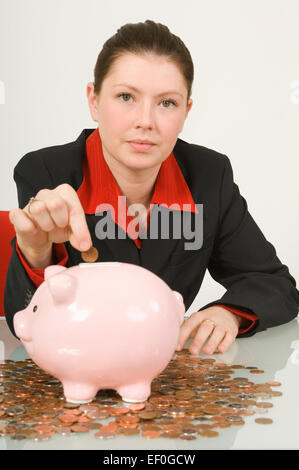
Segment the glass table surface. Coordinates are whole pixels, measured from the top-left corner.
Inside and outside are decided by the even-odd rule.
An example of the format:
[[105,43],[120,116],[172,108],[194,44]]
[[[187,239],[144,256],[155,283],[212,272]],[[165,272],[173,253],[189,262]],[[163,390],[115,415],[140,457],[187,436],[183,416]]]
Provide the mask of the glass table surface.
[[[99,449],[112,450],[183,450],[202,449],[207,450],[220,449],[299,449],[299,322],[298,317],[286,324],[268,329],[248,338],[237,338],[229,350],[222,354],[206,355],[201,352],[196,357],[213,358],[228,365],[239,364],[246,366],[256,366],[264,371],[264,374],[253,376],[248,369],[237,369],[238,376],[246,377],[255,383],[264,383],[268,381],[281,381],[281,386],[274,389],[282,392],[281,396],[269,398],[265,401],[273,402],[273,407],[266,410],[265,414],[256,414],[244,417],[245,422],[244,426],[233,426],[223,429],[217,429],[219,436],[212,438],[204,437],[198,434],[196,439],[187,441],[177,438],[166,438],[162,437],[150,439],[145,438],[141,434],[128,436],[121,435],[108,439],[99,439],[94,436],[95,431],[91,430],[87,433],[68,435],[55,434],[47,440],[41,441],[36,441],[32,439],[14,440],[7,436],[0,436],[0,449],[45,450],[78,450]],[[0,317],[0,360],[8,359],[15,361],[29,358],[28,354],[21,342],[14,337],[8,328],[5,318]],[[272,424],[263,425],[255,422],[256,417],[267,417],[273,420]],[[100,422],[106,424],[115,418],[111,417]],[[192,338],[185,343],[185,349],[190,346]]]

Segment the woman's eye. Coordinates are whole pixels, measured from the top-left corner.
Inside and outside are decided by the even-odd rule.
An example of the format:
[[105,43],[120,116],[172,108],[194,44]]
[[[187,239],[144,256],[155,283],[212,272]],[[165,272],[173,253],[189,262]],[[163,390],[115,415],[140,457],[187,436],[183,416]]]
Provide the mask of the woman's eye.
[[177,105],[176,104],[173,100],[164,100],[163,103],[170,103],[174,106],[166,106],[166,108],[172,107]]
[[[122,93],[117,96],[119,97],[130,97],[132,96],[128,93]],[[123,100],[126,102],[129,100],[125,99]]]
[[[129,100],[132,96],[131,94],[127,93],[122,93],[118,95],[118,97],[122,97],[124,102],[129,102]],[[164,108],[168,108],[176,106],[176,102],[172,100],[163,100],[162,103],[166,103],[168,104],[167,106],[163,106]],[[172,106],[168,105],[171,104]]]

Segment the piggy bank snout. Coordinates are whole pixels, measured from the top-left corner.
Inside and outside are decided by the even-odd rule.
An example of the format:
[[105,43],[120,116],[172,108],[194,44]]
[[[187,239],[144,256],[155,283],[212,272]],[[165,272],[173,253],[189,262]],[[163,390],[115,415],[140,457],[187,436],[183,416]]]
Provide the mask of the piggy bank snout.
[[13,322],[16,335],[21,339],[27,341],[31,341],[32,337],[31,336],[31,330],[29,327],[29,319],[28,319],[26,314],[26,310],[21,310],[23,311],[18,312],[14,315]]

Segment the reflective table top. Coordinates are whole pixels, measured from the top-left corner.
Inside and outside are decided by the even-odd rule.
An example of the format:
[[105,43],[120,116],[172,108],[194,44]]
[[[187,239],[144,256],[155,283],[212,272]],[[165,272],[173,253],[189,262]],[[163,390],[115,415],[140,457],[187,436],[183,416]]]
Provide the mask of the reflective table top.
[[[248,378],[256,383],[264,383],[268,381],[281,381],[281,386],[275,389],[282,392],[281,396],[269,398],[265,401],[273,403],[273,407],[265,410],[263,414],[255,414],[251,416],[246,416],[244,426],[233,426],[219,430],[219,436],[210,438],[199,435],[196,439],[187,441],[177,438],[166,438],[162,437],[150,439],[145,438],[141,434],[128,436],[121,435],[108,439],[99,439],[95,437],[93,430],[83,434],[63,435],[53,435],[50,439],[43,441],[36,441],[32,439],[26,439],[19,441],[13,440],[7,436],[0,436],[0,450],[10,449],[39,450],[69,449],[116,450],[182,450],[203,449],[207,450],[218,449],[299,449],[299,434],[298,429],[299,419],[299,322],[298,317],[289,323],[260,332],[250,338],[238,338],[226,353],[222,354],[206,355],[201,352],[196,357],[211,358],[228,365],[239,364],[247,366],[256,366],[265,373],[254,378],[248,369],[239,369],[237,375]],[[17,361],[29,358],[28,354],[20,342],[13,336],[8,327],[5,318],[1,317],[0,322],[0,360],[7,359]],[[255,423],[256,417],[267,417],[273,420],[272,424],[264,425]],[[189,347],[192,341],[190,338],[185,345],[185,349]],[[103,424],[108,424],[113,418],[103,420]]]

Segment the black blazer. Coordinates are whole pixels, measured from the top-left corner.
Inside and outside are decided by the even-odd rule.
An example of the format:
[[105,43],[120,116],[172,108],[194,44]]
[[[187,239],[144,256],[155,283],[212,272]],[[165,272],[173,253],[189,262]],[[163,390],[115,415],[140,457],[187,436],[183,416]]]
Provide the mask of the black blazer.
[[[290,274],[287,266],[282,264],[278,258],[274,247],[264,236],[248,211],[246,200],[241,196],[238,188],[233,179],[233,173],[230,161],[227,156],[205,147],[188,143],[178,138],[173,153],[188,185],[195,203],[203,205],[203,243],[200,249],[184,251],[185,239],[143,239],[141,251],[127,234],[125,239],[107,239],[99,240],[95,234],[95,226],[100,216],[93,214],[86,214],[86,219],[94,246],[100,251],[100,261],[117,261],[131,263],[145,267],[159,276],[174,290],[178,291],[183,295],[186,311],[190,307],[200,288],[207,268],[215,281],[228,289],[222,297],[200,308],[201,311],[209,306],[220,304],[232,306],[257,315],[259,320],[255,328],[241,336],[250,336],[259,331],[288,322],[298,314],[299,295],[294,278]],[[85,141],[94,129],[84,129],[75,142],[49,147],[30,152],[23,157],[14,168],[14,177],[17,187],[19,207],[24,208],[30,198],[43,188],[53,189],[63,183],[67,183],[77,190],[83,179],[82,164],[85,154]],[[13,250],[7,274],[4,298],[5,315],[11,332],[16,336],[13,326],[13,315],[27,306],[36,288],[23,267],[15,250],[15,236],[11,242]],[[82,262],[80,253],[67,242],[65,244],[69,256],[67,266],[72,266]]]

